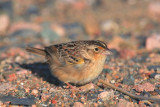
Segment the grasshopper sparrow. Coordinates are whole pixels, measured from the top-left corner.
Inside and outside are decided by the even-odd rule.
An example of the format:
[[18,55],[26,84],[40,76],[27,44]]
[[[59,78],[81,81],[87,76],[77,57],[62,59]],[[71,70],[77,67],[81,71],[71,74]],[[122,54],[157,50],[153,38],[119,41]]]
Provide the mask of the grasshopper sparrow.
[[104,42],[97,40],[79,40],[81,41],[76,41],[65,43],[57,44],[46,47],[43,49],[39,49],[31,47],[27,47],[26,50],[29,52],[43,56],[47,59],[48,64],[49,63],[52,74],[61,81],[67,83],[71,83],[81,85],[88,83],[97,78],[100,73],[102,72],[106,57],[111,54],[111,52],[107,47],[107,46]]

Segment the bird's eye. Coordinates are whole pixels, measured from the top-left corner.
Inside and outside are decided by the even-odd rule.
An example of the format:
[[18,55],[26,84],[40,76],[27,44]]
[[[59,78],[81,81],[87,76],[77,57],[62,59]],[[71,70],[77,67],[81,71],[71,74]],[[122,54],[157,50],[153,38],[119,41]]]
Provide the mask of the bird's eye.
[[97,48],[93,49],[97,52],[100,50]]

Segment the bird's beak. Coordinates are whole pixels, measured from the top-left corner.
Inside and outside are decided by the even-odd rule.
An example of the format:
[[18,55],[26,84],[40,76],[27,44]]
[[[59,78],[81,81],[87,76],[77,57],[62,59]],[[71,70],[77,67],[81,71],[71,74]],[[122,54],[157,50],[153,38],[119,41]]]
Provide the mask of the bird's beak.
[[101,54],[109,55],[113,55],[113,53],[111,52],[112,51],[107,48],[106,51],[105,51]]

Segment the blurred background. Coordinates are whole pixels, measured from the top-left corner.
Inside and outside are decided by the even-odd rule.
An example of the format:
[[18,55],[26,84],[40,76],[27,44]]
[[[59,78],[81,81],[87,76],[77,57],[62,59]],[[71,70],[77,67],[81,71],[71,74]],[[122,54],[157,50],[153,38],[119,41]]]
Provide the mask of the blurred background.
[[[77,40],[97,39],[102,40],[108,42],[109,46],[112,48],[119,50],[123,48],[131,50],[135,49],[139,49],[143,48],[149,50],[160,47],[160,35],[159,31],[160,27],[160,0],[97,0],[36,0],[1,0],[0,3],[0,51],[8,50],[15,47],[24,48],[27,44],[32,46],[37,45],[37,47],[41,46],[70,41]],[[133,54],[135,52],[130,52]]]

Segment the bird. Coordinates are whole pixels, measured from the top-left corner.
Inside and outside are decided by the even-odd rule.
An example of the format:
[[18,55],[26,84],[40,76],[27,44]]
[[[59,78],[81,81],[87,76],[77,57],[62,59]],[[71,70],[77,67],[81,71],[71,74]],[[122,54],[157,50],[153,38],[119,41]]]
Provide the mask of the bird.
[[45,57],[49,65],[50,69],[52,75],[62,82],[66,83],[71,83],[77,85],[83,85],[93,81],[95,79],[99,76],[103,69],[107,56],[112,54],[111,50],[110,50],[105,42],[98,40],[77,40],[79,41],[74,41],[47,46],[42,49],[31,47],[26,47],[26,51],[35,54],[40,55]]

